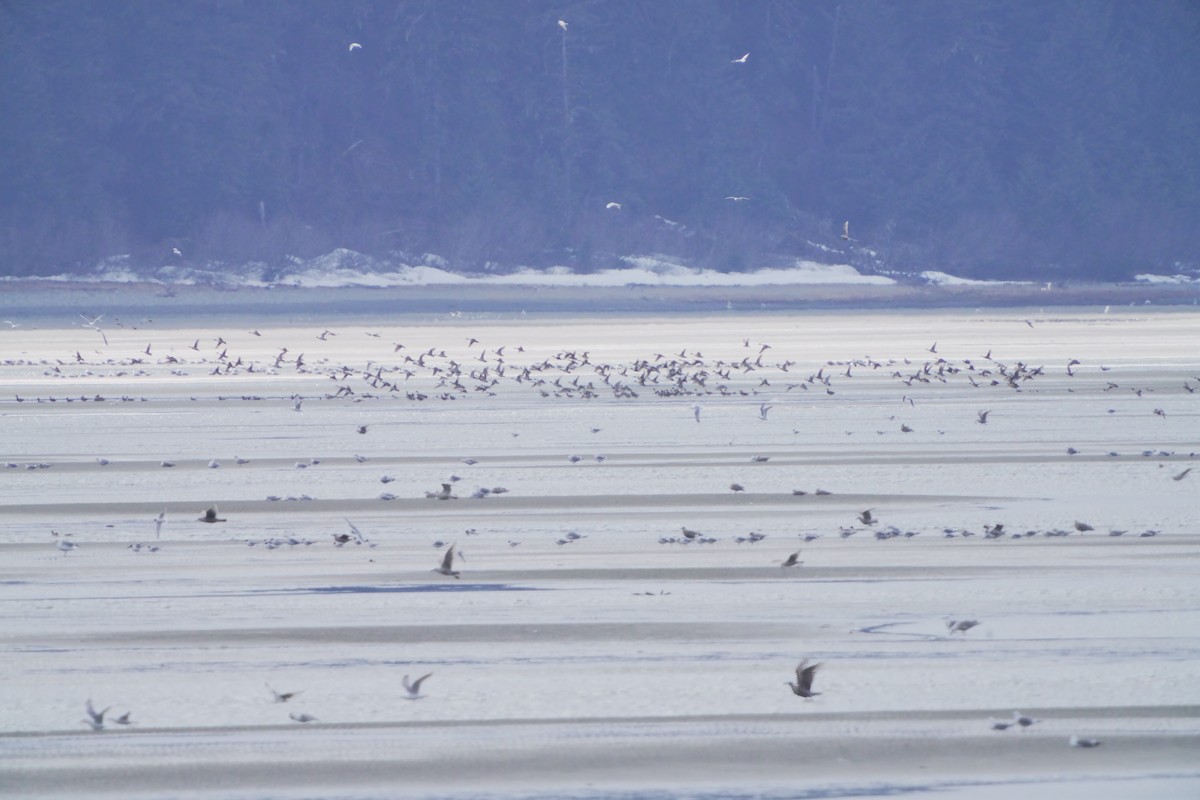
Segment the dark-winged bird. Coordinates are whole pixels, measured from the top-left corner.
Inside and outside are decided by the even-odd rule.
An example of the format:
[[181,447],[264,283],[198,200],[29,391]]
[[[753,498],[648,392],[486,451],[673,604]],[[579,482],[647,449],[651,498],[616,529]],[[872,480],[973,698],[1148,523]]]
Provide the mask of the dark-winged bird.
[[821,665],[820,663],[807,665],[807,659],[800,662],[796,669],[796,683],[787,682],[795,695],[808,699],[820,694],[811,690],[813,679],[816,671]]

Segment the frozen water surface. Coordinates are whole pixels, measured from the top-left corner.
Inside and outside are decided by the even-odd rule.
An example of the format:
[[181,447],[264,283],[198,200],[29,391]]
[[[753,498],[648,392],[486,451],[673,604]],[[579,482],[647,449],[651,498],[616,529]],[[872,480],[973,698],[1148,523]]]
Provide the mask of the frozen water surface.
[[[446,318],[295,320],[279,315],[100,323],[108,340],[63,312],[0,331],[0,784],[10,796],[270,798],[327,797],[950,797],[1195,797],[1200,791],[1200,560],[1200,394],[1200,314],[1133,309],[1109,314],[1015,310],[973,312]],[[822,662],[811,701],[794,696],[786,685],[801,658]],[[400,678],[429,673],[421,700],[407,700]],[[992,730],[1018,710],[1040,721],[1025,729]],[[108,712],[100,732],[83,723],[87,699]],[[460,579],[432,572],[452,543]],[[370,541],[334,546],[351,522]],[[978,619],[979,626],[950,636],[948,619]],[[1099,748],[1070,748],[1070,735],[1101,739]],[[225,523],[197,521],[213,505]],[[448,482],[455,499],[429,499]],[[299,695],[277,704],[268,688]],[[797,549],[802,565],[778,566]]]

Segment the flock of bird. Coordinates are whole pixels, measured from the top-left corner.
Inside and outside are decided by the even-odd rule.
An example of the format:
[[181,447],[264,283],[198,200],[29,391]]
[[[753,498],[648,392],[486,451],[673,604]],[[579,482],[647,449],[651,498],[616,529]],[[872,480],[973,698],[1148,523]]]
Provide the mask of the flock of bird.
[[[410,680],[410,675],[404,674],[401,683],[406,693],[400,697],[407,700],[418,700],[426,697],[421,691],[422,684],[433,674],[428,673],[414,680]],[[86,701],[85,709],[87,716],[83,721],[94,731],[105,731],[105,717],[111,706],[97,712],[90,698]],[[270,693],[274,703],[285,704],[299,696],[304,691],[295,691],[281,692],[274,689],[269,683],[265,686]],[[320,722],[317,717],[303,712],[293,712],[288,715],[291,720],[300,723]],[[135,724],[131,717],[131,712],[127,712],[111,721],[123,726],[129,726]]]
[[[234,349],[235,336],[220,335],[206,343],[198,339],[184,349],[193,354],[171,352],[154,357],[153,343],[122,356],[85,357],[81,348],[72,356],[40,361],[46,377],[65,379],[96,376],[139,377],[150,375],[149,368],[169,367],[172,375],[188,375],[197,368],[212,376],[301,374],[327,379],[334,385],[316,397],[358,400],[380,397],[401,397],[411,401],[456,400],[471,396],[493,396],[506,389],[523,389],[544,398],[577,399],[659,397],[776,397],[794,392],[834,395],[855,378],[870,374],[894,381],[904,392],[900,402],[916,405],[908,391],[923,385],[965,383],[975,388],[1025,392],[1033,390],[1038,379],[1053,373],[1048,366],[996,359],[990,350],[978,358],[952,359],[938,353],[936,341],[925,358],[827,360],[815,370],[804,370],[792,359],[771,357],[772,345],[743,339],[741,358],[708,358],[698,350],[681,349],[678,353],[659,352],[624,363],[596,362],[588,349],[566,348],[534,358],[521,345],[487,344],[470,335],[458,349],[434,346],[419,350],[392,341],[392,359],[372,358],[361,364],[333,363],[325,356],[306,356],[309,348],[279,346],[273,356],[255,358]],[[109,402],[103,394],[12,398],[17,402]],[[1099,392],[1127,391],[1144,398],[1157,390],[1148,386],[1122,386],[1106,376]],[[1060,374],[1070,378],[1080,375],[1081,361],[1070,358]],[[313,342],[327,342],[341,334],[326,328],[313,336]],[[262,395],[217,395],[218,400],[263,400]],[[102,317],[85,318],[85,327],[108,337],[98,325]],[[294,411],[303,412],[304,395],[290,395]],[[988,425],[991,409],[978,410],[975,422]],[[764,422],[772,405],[762,401],[757,409]],[[146,401],[144,396],[121,395],[119,401]],[[1185,379],[1181,388],[1190,395],[1197,388]],[[900,431],[913,432],[913,425],[901,420]],[[701,406],[693,405],[694,420],[701,421]],[[1165,418],[1167,412],[1157,405],[1151,413]],[[366,336],[382,339],[382,331],[367,331]],[[6,365],[28,365],[20,359],[9,359]],[[247,335],[258,339],[263,334],[253,329]],[[368,425],[361,425],[357,432],[367,434]],[[1099,364],[1101,374],[1111,369]]]
[[[655,354],[623,363],[596,361],[588,350],[573,347],[532,358],[522,346],[486,344],[467,336],[465,347],[411,349],[393,341],[391,360],[373,359],[360,364],[332,363],[322,356],[305,356],[309,348],[279,347],[274,356],[262,361],[236,351],[224,335],[208,342],[194,341],[188,348],[194,355],[171,353],[154,356],[153,341],[135,353],[90,360],[78,349],[73,357],[44,363],[46,376],[67,379],[102,374],[136,378],[152,374],[148,368],[166,367],[176,376],[198,369],[212,377],[294,374],[329,380],[330,389],[313,395],[288,397],[293,411],[303,413],[306,398],[358,402],[380,398],[403,399],[415,403],[492,397],[503,391],[526,391],[540,398],[566,400],[732,397],[756,398],[758,419],[767,423],[773,403],[793,392],[831,398],[862,375],[879,376],[896,384],[902,405],[915,406],[916,387],[964,383],[994,398],[996,392],[1030,392],[1050,372],[1045,366],[997,360],[990,351],[978,358],[951,359],[939,354],[935,342],[928,350],[929,358],[828,360],[813,370],[803,370],[794,360],[772,357],[773,345],[743,340],[741,358],[708,358],[697,350]],[[801,660],[787,685],[795,695],[809,701],[822,693],[812,690],[819,664]],[[920,532],[880,527],[875,508],[859,512],[855,520],[878,539],[911,538]],[[451,542],[432,571],[459,580],[461,551]],[[984,527],[983,539],[1067,535],[1068,530],[1008,532],[1001,523]],[[719,539],[684,526],[679,536],[659,538],[662,544],[713,544]],[[14,397],[14,402],[109,402],[109,398],[97,394],[66,397]],[[332,534],[334,545],[374,545],[347,519],[351,533]],[[1015,712],[1011,721],[993,721],[993,729],[1026,728],[1039,721]],[[246,542],[268,548],[313,544],[311,540],[288,538]],[[1150,387],[1124,387],[1108,379],[1098,393],[1128,390],[1140,398],[1156,390]],[[108,709],[96,711],[88,699],[86,722],[95,730],[103,730]],[[428,499],[442,501],[457,499],[451,482],[442,482],[439,490],[425,492]],[[427,674],[416,679],[402,678],[407,699],[418,699]],[[99,317],[85,317],[83,327],[96,333],[107,348],[110,342]],[[966,633],[980,622],[951,619],[946,624],[949,635]],[[227,522],[212,505],[196,519],[202,524]],[[504,487],[480,487],[471,497],[479,499],[508,492]],[[778,564],[784,570],[804,565],[797,549]],[[993,410],[979,409],[973,421],[981,426],[993,424]],[[1071,358],[1061,374],[1073,380],[1083,365]],[[217,395],[216,400],[272,400],[259,395]],[[61,537],[55,545],[65,554],[79,548],[76,543]],[[694,401],[690,411],[696,424],[703,423],[703,405]],[[1070,746],[1088,748],[1101,742],[1072,736]],[[767,535],[752,532],[733,541],[755,544]],[[971,537],[974,531],[944,529],[946,538]],[[269,688],[276,702],[285,703],[299,693],[281,693]],[[324,343],[340,334],[327,328],[313,338]],[[154,519],[156,540],[167,520],[164,512]],[[1081,534],[1095,530],[1089,523],[1074,521],[1074,530]],[[898,419],[901,434],[915,431],[911,422]],[[299,723],[318,721],[309,714],[290,714]],[[585,537],[572,532],[558,542],[563,545]],[[852,525],[838,531],[844,539],[860,530]],[[6,467],[49,468],[43,463],[22,465],[10,462]],[[122,725],[132,724],[129,712],[112,721]],[[367,436],[371,426],[360,423],[353,432]],[[121,402],[147,401],[146,397],[121,396]],[[1178,482],[1190,474],[1190,466],[1172,477]],[[320,461],[296,462],[296,468],[309,468]],[[732,483],[730,491],[745,492],[744,484]],[[1185,380],[1182,388],[1190,395],[1196,388]],[[1153,414],[1165,418],[1165,409],[1155,406]],[[96,459],[101,468],[110,465],[110,459]],[[801,534],[810,542],[821,534]],[[571,464],[583,460],[583,456],[570,456]],[[367,336],[382,338],[382,332],[367,332]],[[174,467],[176,463],[164,460],[161,467]],[[842,238],[850,238],[847,223]],[[208,466],[219,468],[216,458]]]

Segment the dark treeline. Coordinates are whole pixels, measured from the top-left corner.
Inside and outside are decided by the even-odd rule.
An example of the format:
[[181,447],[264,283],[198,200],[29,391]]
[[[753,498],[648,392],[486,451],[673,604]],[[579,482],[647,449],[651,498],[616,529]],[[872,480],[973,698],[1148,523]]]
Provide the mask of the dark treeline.
[[841,247],[841,222],[851,220],[852,260],[886,269],[934,268],[982,277],[1111,278],[1193,262],[1200,247],[1200,5],[1190,0],[565,0],[2,0],[0,15],[0,274],[33,274],[87,268],[106,256],[128,252],[136,264],[163,265],[177,246],[187,259],[279,263],[344,247],[368,253],[438,253],[457,269],[563,263],[581,271],[611,266],[619,255],[661,251],[721,270],[748,269],[786,257],[820,255],[812,243]]

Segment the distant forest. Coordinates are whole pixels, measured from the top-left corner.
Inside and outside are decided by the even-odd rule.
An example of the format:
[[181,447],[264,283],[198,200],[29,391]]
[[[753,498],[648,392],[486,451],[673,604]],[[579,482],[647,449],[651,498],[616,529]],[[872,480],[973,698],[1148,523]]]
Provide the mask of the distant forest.
[[130,254],[134,265],[157,266],[178,261],[281,264],[343,247],[382,257],[436,253],[460,271],[558,264],[582,271],[612,267],[623,254],[665,253],[722,271],[746,270],[803,256],[881,270],[938,269],[974,277],[1115,279],[1140,271],[1196,268],[1200,240],[1200,4],[1193,0],[161,0],[1,0],[0,22],[0,275],[85,271],[107,255]]

